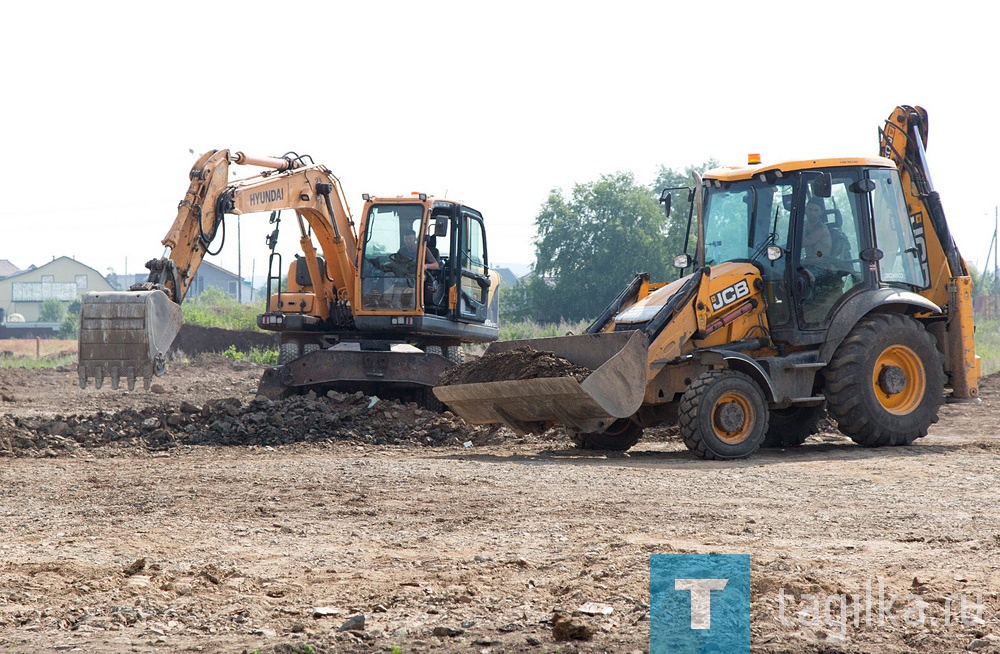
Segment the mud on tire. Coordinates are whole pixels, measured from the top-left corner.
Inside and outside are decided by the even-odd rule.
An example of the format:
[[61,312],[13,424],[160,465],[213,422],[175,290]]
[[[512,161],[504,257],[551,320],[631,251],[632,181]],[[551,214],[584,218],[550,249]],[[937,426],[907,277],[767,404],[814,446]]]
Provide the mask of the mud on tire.
[[938,409],[942,402],[945,380],[942,355],[937,349],[934,337],[926,331],[922,324],[902,314],[875,314],[860,320],[836,351],[824,374],[829,414],[837,420],[840,431],[862,446],[871,447],[906,445],[927,434],[929,426],[938,421]]

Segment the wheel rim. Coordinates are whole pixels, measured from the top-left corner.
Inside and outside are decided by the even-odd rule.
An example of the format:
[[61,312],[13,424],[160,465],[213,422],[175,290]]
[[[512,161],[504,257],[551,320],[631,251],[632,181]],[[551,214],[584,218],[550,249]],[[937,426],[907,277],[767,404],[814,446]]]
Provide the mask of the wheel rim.
[[872,375],[872,386],[877,400],[886,411],[898,415],[908,414],[918,407],[923,399],[926,389],[926,379],[922,362],[913,349],[903,345],[894,345],[885,349],[875,362]]
[[751,405],[748,399],[741,394],[733,392],[728,392],[719,397],[713,408],[712,415],[712,426],[716,436],[727,444],[734,444],[741,443],[749,437],[752,431],[753,422]]

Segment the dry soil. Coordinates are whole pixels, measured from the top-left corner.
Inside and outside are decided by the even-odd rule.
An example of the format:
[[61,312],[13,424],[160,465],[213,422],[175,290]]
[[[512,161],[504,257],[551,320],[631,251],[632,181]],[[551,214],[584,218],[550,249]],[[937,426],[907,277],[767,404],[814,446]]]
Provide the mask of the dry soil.
[[764,451],[747,461],[711,462],[694,459],[668,431],[654,432],[624,456],[576,451],[559,432],[524,439],[502,429],[474,428],[451,416],[357,395],[296,398],[278,403],[253,399],[262,368],[211,355],[172,366],[148,393],[76,388],[74,368],[37,371],[0,369],[0,645],[4,652],[621,652],[646,651],[649,633],[649,555],[656,553],[750,553],[752,564],[752,647],[755,652],[823,653],[1000,651],[1000,518],[998,512],[997,379],[984,380],[980,405],[946,405],[930,434],[909,448],[863,449],[833,431],[812,437],[801,448]]

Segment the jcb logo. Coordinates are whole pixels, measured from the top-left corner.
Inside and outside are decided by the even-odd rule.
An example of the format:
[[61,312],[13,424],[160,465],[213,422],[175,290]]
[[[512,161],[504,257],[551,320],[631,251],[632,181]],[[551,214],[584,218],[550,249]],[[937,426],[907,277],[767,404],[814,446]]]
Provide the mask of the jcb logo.
[[746,280],[740,280],[739,282],[720,291],[710,297],[711,304],[713,310],[718,310],[739,300],[750,294],[750,289]]

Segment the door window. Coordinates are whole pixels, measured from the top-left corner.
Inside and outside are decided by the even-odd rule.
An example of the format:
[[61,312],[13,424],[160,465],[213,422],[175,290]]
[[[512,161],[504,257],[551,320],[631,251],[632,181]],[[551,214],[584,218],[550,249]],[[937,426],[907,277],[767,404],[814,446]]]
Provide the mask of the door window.
[[897,172],[892,170],[873,170],[869,178],[876,184],[872,196],[872,208],[874,220],[876,245],[884,254],[878,264],[881,280],[890,284],[901,284],[926,288],[929,282],[922,223],[912,224],[908,216]]
[[831,197],[819,197],[813,194],[809,184],[805,185],[804,201],[800,208],[798,262],[798,273],[802,278],[801,308],[803,321],[806,325],[820,325],[826,322],[833,307],[840,299],[865,280],[859,256],[861,245],[859,224],[863,217],[863,194],[855,193],[857,177],[855,170],[834,173]]

